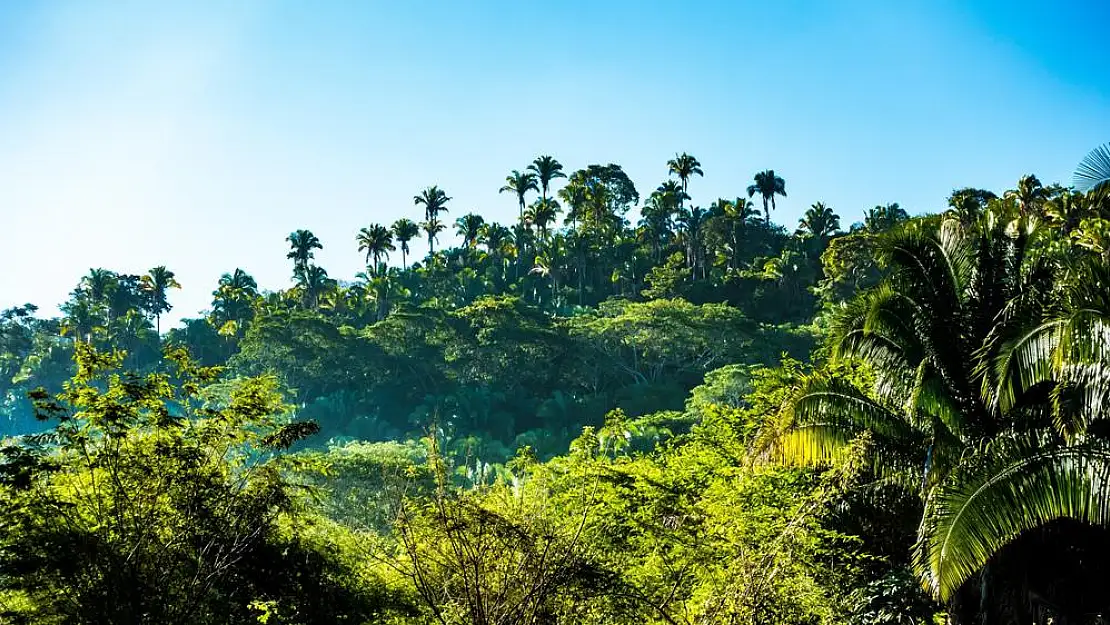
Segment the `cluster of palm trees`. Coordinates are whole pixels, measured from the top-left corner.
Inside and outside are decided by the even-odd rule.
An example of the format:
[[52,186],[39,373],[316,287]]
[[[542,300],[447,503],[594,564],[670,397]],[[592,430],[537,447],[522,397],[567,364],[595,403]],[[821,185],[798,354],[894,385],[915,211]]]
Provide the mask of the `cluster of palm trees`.
[[[539,157],[522,172],[514,170],[500,191],[514,193],[518,199],[520,224],[516,233],[498,224],[486,223],[483,217],[474,213],[469,213],[458,218],[455,223],[457,235],[462,238],[464,247],[472,249],[483,239],[492,250],[504,251],[504,244],[512,235],[521,240],[520,228],[535,227],[541,239],[546,237],[560,210],[558,202],[548,196],[551,182],[558,178],[565,178],[562,165],[551,156],[545,155]],[[426,235],[430,254],[434,255],[439,235],[448,228],[441,218],[442,214],[448,212],[447,204],[452,198],[442,189],[433,184],[414,197],[414,204],[424,208],[423,219],[418,223],[406,218],[398,219],[390,228],[376,223],[360,230],[356,238],[359,251],[365,253],[368,267],[378,274],[384,273],[384,262],[399,245],[402,256],[402,269],[407,269],[407,257],[410,251],[409,243],[422,232]],[[528,192],[542,192],[541,197],[529,207],[527,201]]]
[[[684,152],[667,161],[668,179],[654,190],[640,208],[640,219],[631,230],[624,214],[640,202],[635,186],[618,165],[593,165],[567,174],[559,160],[543,154],[522,170],[512,170],[499,191],[515,197],[519,217],[511,227],[492,222],[473,212],[457,217],[453,226],[463,245],[456,250],[437,251],[439,237],[448,227],[443,217],[452,198],[440,186],[429,186],[412,199],[424,211],[420,222],[401,217],[390,226],[375,223],[361,229],[355,238],[358,249],[365,257],[367,278],[386,277],[390,254],[400,249],[402,272],[409,270],[410,243],[423,233],[430,252],[422,271],[432,271],[460,254],[469,255],[469,263],[484,262],[493,266],[494,288],[504,288],[508,281],[537,280],[547,283],[548,301],[558,308],[564,286],[574,279],[580,304],[588,288],[602,294],[611,283],[617,290],[610,294],[637,294],[651,265],[660,263],[674,250],[681,251],[691,280],[708,278],[712,266],[737,272],[755,248],[774,253],[783,238],[769,221],[776,195],[785,196],[785,181],[772,170],[757,173],[747,197],[762,196],[765,220],[757,225],[752,203],[748,199],[717,200],[707,208],[689,205],[691,179],[705,175],[698,158]],[[322,246],[313,233],[300,229],[289,236],[297,294],[304,304],[315,307],[336,284],[313,260],[313,251]],[[838,222],[831,210],[821,205],[822,214],[813,219],[803,219],[800,232],[811,230],[824,241],[834,233]],[[538,304],[540,292],[535,283],[521,292],[531,291]],[[567,182],[556,194],[551,185],[561,178]],[[756,240],[780,237],[778,243],[758,244]],[[564,229],[558,222],[565,209]],[[640,258],[637,248],[647,250]]]
[[101,335],[109,337],[122,335],[137,336],[147,328],[150,321],[154,322],[155,337],[160,336],[160,316],[172,309],[168,299],[169,290],[181,288],[173,273],[164,266],[156,266],[143,275],[120,274],[102,268],[92,269],[83,277],[67,303],[63,305],[63,331],[78,340],[91,342],[95,336]]

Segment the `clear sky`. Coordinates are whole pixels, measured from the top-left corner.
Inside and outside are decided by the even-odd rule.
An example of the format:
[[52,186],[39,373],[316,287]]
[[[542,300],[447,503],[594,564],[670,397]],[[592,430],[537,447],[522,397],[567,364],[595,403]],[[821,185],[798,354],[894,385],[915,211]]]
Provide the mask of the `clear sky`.
[[0,2],[0,226],[6,263],[0,270],[0,307],[31,301],[52,312],[90,266],[137,273],[163,263],[176,272],[185,289],[172,295],[174,318],[206,308],[219,274],[242,266],[270,289],[290,284],[285,238],[295,228],[311,228],[325,243],[317,259],[335,278],[350,279],[362,267],[353,236],[365,224],[419,216],[411,197],[428,184],[440,184],[452,197],[450,219],[473,209],[506,222],[516,214],[515,199],[497,193],[507,173],[548,152],[572,169],[591,163],[619,162],[644,193],[666,178],[665,160],[684,150],[701,159],[707,176],[690,183],[695,204],[740,194],[758,169],[775,168],[789,191],[774,219],[791,227],[809,204],[824,200],[850,223],[875,204],[896,201],[913,212],[938,210],[953,187],[1009,188],[1024,172],[1065,183],[1085,152],[1110,139],[1110,2],[979,1],[539,2],[251,0],[55,2]]

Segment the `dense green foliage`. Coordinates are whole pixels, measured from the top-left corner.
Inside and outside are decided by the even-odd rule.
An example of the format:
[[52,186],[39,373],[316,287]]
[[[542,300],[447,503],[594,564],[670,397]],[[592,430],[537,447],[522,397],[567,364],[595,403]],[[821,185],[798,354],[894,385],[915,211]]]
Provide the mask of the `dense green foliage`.
[[[1046,615],[1075,622],[1106,610],[1110,464],[1104,404],[1110,388],[1110,186],[1098,181],[1099,151],[1080,170],[1090,189],[1081,193],[1024,177],[1011,192],[956,189],[942,214],[912,217],[896,204],[877,206],[843,232],[837,212],[819,201],[805,212],[793,234],[771,220],[787,182],[773,170],[760,171],[736,199],[692,204],[703,164],[683,153],[666,163],[670,177],[645,197],[615,163],[569,171],[548,155],[509,175],[501,189],[517,206],[517,223],[505,227],[472,212],[448,221],[452,198],[436,185],[413,195],[414,218],[363,226],[348,245],[367,265],[352,281],[336,279],[315,261],[325,243],[306,229],[288,235],[292,287],[267,292],[239,268],[218,280],[209,312],[160,332],[177,280],[164,266],[138,277],[93,268],[53,320],[26,304],[0,316],[0,544],[0,620],[39,623],[426,623],[492,625],[555,623],[931,623],[946,613],[956,622],[1042,622]],[[418,236],[433,250],[424,259],[409,256]],[[460,244],[443,244],[450,223]]]

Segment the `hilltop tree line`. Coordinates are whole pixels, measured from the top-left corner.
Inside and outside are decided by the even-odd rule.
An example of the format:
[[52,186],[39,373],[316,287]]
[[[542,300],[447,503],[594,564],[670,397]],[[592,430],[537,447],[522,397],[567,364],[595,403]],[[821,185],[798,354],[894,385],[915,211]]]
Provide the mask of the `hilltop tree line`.
[[[4,378],[9,433],[36,427],[22,392],[39,385],[59,391],[75,342],[128,351],[128,365],[140,369],[157,365],[160,344],[185,345],[205,365],[227,365],[241,374],[277,373],[290,397],[322,424],[328,437],[399,438],[417,434],[433,420],[466,438],[477,434],[500,461],[525,440],[548,440],[553,452],[615,405],[636,414],[678,406],[707,369],[730,362],[771,363],[786,352],[802,358],[814,343],[809,320],[852,277],[825,275],[820,255],[841,232],[837,214],[821,202],[808,209],[793,233],[770,221],[776,198],[785,196],[785,181],[772,170],[760,172],[740,195],[699,206],[692,203],[689,189],[704,172],[696,157],[681,153],[666,163],[668,177],[641,203],[638,189],[618,165],[592,165],[568,173],[557,159],[546,155],[508,176],[501,190],[517,201],[519,218],[509,227],[470,212],[453,220],[459,246],[438,250],[452,198],[434,184],[413,197],[414,218],[363,226],[349,245],[367,265],[352,281],[334,279],[315,259],[324,242],[308,229],[293,231],[287,239],[293,286],[279,291],[262,291],[254,278],[239,268],[221,276],[206,316],[187,320],[160,338],[159,317],[169,309],[167,291],[179,287],[172,272],[160,266],[141,278],[96,268],[80,281],[58,320],[40,320],[14,309],[8,333],[22,341],[7,351],[12,373]],[[852,231],[867,233],[909,217],[897,204],[872,209]],[[410,258],[410,242],[423,235],[432,251],[423,259]]]

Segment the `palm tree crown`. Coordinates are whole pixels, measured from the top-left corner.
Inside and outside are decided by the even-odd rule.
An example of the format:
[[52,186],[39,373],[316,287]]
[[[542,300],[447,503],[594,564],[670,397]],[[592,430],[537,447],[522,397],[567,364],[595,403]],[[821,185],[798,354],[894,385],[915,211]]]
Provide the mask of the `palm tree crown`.
[[313,258],[315,249],[322,249],[322,243],[310,230],[304,229],[300,229],[293,232],[287,237],[286,241],[290,243],[291,250],[286,257],[294,261],[294,277],[304,272]]
[[372,258],[375,270],[381,273],[382,263],[383,258],[388,259],[388,252],[395,249],[393,242],[393,234],[390,229],[380,224],[374,224],[369,227],[361,229],[356,237],[359,251],[366,253],[366,263],[369,267]]
[[510,242],[512,235],[511,231],[506,227],[497,223],[487,223],[482,228],[480,234],[480,242],[485,245],[489,254],[495,256],[501,255],[505,252],[507,244]]
[[682,185],[682,189],[684,193],[688,191],[688,181],[693,175],[704,176],[700,162],[694,157],[686,153],[682,153],[674,158],[669,160],[667,164],[670,173],[677,176],[680,180]]
[[156,324],[156,331],[160,336],[160,315],[172,309],[167,297],[168,289],[175,288],[180,290],[181,286],[175,278],[175,274],[164,266],[157,266],[149,270],[147,274],[141,277],[141,287],[145,296],[147,309],[155,316]]
[[826,240],[839,231],[840,227],[839,216],[830,208],[822,202],[817,202],[810,207],[799,221],[798,235],[807,236],[822,240]]
[[518,200],[519,210],[519,216],[522,221],[526,202],[526,195],[528,191],[539,191],[537,175],[530,172],[521,172],[514,169],[506,179],[506,185],[500,188],[499,193],[506,192],[511,192],[516,194]]
[[438,239],[438,235],[446,229],[446,226],[439,220],[433,217],[425,221],[421,224],[422,230],[426,233],[429,245],[429,252],[434,254],[434,244]]
[[236,268],[233,273],[226,273],[222,275],[218,282],[218,286],[237,290],[257,292],[257,282],[250,274],[240,268]]
[[457,219],[455,223],[456,228],[456,232],[463,240],[465,246],[471,248],[476,246],[480,231],[485,222],[483,216],[473,213],[469,213]]
[[1050,195],[1049,191],[1035,175],[1030,174],[1020,178],[1016,189],[1005,193],[1004,197],[1016,200],[1023,210],[1030,214],[1038,214]]
[[686,194],[682,184],[673,180],[668,180],[659,185],[653,194],[667,196],[667,201],[672,203],[676,210],[681,205],[682,201],[689,198]]
[[786,198],[785,183],[784,179],[776,175],[774,169],[762,171],[754,175],[754,183],[747,188],[748,197],[752,197],[757,193],[761,195],[763,203],[764,212],[768,225],[770,222],[770,211],[776,208],[775,201],[775,196],[780,195]]
[[407,269],[406,255],[410,252],[409,242],[420,234],[420,226],[411,220],[406,218],[401,218],[394,222],[392,229],[394,237],[399,244],[402,255],[403,269]]
[[878,205],[866,211],[863,224],[863,228],[869,232],[874,233],[884,232],[909,219],[909,214],[896,203],[891,203],[884,205]]
[[547,198],[549,193],[550,183],[557,178],[566,178],[562,164],[551,156],[547,155],[538,156],[527,168],[534,173],[538,180],[541,192],[543,198]]
[[542,197],[534,201],[525,212],[524,217],[526,222],[535,226],[539,234],[541,239],[546,239],[550,225],[556,222],[557,216],[561,209],[558,201]]
[[425,210],[425,220],[430,220],[438,217],[440,213],[447,212],[446,204],[451,198],[447,196],[445,192],[437,186],[434,185],[427,188],[418,195],[414,196],[414,205],[423,205]]
[[318,265],[309,265],[298,275],[298,284],[304,298],[305,307],[315,308],[319,305],[320,296],[331,287],[334,286],[334,281],[329,278],[326,270]]

